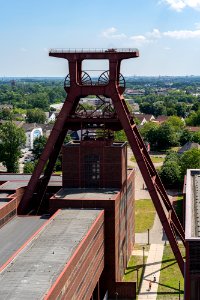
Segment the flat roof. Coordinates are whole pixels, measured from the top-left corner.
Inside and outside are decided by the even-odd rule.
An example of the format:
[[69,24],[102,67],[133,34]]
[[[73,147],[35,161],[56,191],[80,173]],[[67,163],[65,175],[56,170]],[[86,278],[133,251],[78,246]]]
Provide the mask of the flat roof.
[[185,236],[186,240],[200,240],[200,170],[198,169],[189,169],[187,170],[186,181],[186,199],[185,220]]
[[34,233],[48,220],[48,218],[45,214],[45,216],[17,216],[4,225],[0,230],[0,267],[7,262],[7,261]]
[[[20,174],[4,173],[0,173],[0,181],[1,181],[22,180],[20,181],[26,180],[24,181],[30,180],[30,179],[32,175],[33,174]],[[51,178],[51,180],[56,181],[60,181],[62,177],[57,175],[52,175]]]
[[4,206],[5,204],[12,200],[12,198],[7,198],[12,194],[4,191],[2,193],[0,190],[0,207]]
[[[31,177],[31,174],[0,174],[0,181],[4,182],[6,182],[1,185],[0,186],[0,193],[3,189],[5,191],[14,190],[18,189],[18,188],[27,186],[28,183]],[[48,186],[62,186],[62,176],[52,175],[50,180]]]
[[49,290],[58,277],[81,241],[86,235],[89,229],[98,217],[102,210],[78,210],[62,209],[54,216],[44,228],[19,254],[0,274],[0,283],[1,299],[13,299],[17,300],[26,299],[42,299]]
[[63,199],[70,199],[95,200],[106,200],[108,199],[113,200],[115,199],[117,194],[119,193],[120,189],[102,188],[98,189],[82,188],[63,188],[59,190],[52,198]]

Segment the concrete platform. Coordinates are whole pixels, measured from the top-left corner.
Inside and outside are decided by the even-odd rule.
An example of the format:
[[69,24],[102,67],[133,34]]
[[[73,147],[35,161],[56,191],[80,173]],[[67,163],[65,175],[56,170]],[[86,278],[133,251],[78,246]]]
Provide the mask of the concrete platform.
[[70,199],[85,199],[94,200],[92,199],[99,200],[103,200],[112,199],[114,200],[116,196],[119,191],[118,189],[114,189],[102,188],[98,189],[80,188],[62,188],[60,191],[55,194],[53,198]]

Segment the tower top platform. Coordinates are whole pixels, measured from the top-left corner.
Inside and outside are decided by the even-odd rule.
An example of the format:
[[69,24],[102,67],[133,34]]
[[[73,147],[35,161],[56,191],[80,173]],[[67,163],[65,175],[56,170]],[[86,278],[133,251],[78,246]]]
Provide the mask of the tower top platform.
[[114,58],[118,60],[119,59],[126,59],[130,58],[139,57],[139,53],[138,49],[134,48],[111,48],[107,49],[50,49],[49,54],[49,56],[51,56],[69,59],[73,57],[77,59],[110,59]]

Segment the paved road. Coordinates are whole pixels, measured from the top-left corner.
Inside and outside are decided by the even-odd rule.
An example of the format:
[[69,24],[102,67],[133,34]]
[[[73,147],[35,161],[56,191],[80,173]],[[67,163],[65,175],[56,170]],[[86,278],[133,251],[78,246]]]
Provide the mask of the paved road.
[[5,225],[0,229],[0,267],[25,243],[31,235],[35,233],[42,225],[43,223],[47,221],[47,219],[36,216],[20,217],[18,216]]

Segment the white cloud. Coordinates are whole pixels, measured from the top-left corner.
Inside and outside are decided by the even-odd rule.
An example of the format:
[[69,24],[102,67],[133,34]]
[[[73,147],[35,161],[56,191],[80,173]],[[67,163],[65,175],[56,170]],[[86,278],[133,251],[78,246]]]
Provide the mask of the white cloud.
[[161,32],[157,29],[153,29],[153,31],[152,32],[148,32],[147,35],[148,37],[153,39],[157,39],[161,37]]
[[184,8],[188,7],[193,9],[200,10],[200,0],[162,0],[162,2],[163,2],[170,6],[170,8],[179,12],[183,10]]
[[186,30],[172,31],[168,31],[163,33],[163,35],[169,37],[177,39],[187,39],[196,38],[200,38],[200,29],[198,30],[193,30],[195,31],[190,30]]
[[135,45],[138,46],[142,46],[140,45],[145,44],[149,42],[149,40],[143,35],[134,35],[136,36],[132,36],[131,35],[130,40],[134,41]]
[[125,39],[125,43],[132,42],[133,42],[136,47],[144,45],[151,43],[154,43],[163,38],[168,38],[180,40],[193,39],[199,39],[200,37],[200,24],[195,23],[197,29],[193,30],[178,30],[161,32],[159,29],[154,29],[150,32],[143,34],[134,35],[129,37],[124,34],[119,34],[117,33],[117,29],[113,27],[109,28],[103,32],[102,31],[102,36],[108,39]]
[[126,35],[123,33],[117,33],[117,29],[114,27],[110,27],[112,28],[109,28],[102,32],[102,36],[106,38],[113,39],[122,39],[126,38]]

